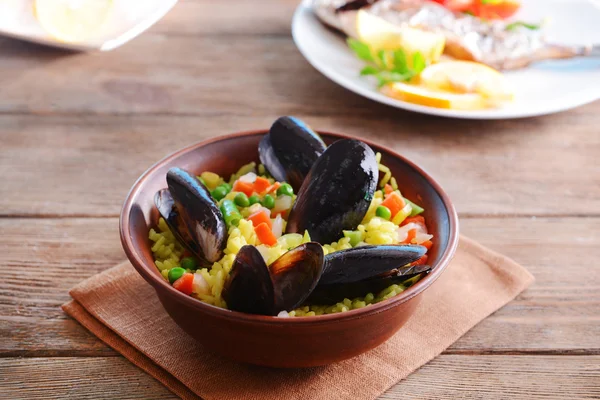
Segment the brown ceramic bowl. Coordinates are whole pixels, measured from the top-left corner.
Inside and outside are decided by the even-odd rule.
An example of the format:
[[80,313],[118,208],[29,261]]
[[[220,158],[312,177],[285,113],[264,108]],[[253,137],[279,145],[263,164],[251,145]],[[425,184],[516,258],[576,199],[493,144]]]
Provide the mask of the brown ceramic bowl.
[[[165,178],[168,169],[177,166],[196,173],[209,170],[228,177],[241,166],[252,161],[258,161],[257,144],[266,131],[252,131],[215,138],[183,149],[158,162],[142,175],[134,185],[125,201],[120,220],[121,240],[128,258],[144,279],[153,286],[164,308],[177,324],[209,350],[238,361],[273,367],[307,367],[329,364],[359,355],[379,345],[396,333],[411,316],[428,287],[438,278],[450,262],[458,243],[458,218],[451,201],[439,185],[423,170],[400,155],[367,141],[374,151],[382,153],[383,161],[399,179],[401,192],[424,207],[429,230],[434,236],[434,245],[429,253],[429,262],[433,268],[432,272],[402,293],[388,300],[363,308],[347,312],[313,317],[283,318],[253,315],[221,309],[204,303],[178,291],[164,281],[154,264],[147,232],[157,223],[158,213],[154,206],[153,198],[156,191],[167,186]],[[321,132],[322,138],[328,143],[347,136]]]

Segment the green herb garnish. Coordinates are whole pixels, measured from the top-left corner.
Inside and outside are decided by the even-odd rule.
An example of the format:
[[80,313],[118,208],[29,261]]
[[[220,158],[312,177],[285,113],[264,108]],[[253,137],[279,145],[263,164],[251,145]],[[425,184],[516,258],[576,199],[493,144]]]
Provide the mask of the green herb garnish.
[[417,52],[413,54],[413,69],[418,70],[419,72],[425,69],[426,65],[426,61],[422,54],[419,52]]
[[536,24],[528,23],[521,21],[516,21],[507,25],[506,24],[505,30],[508,31],[513,31],[520,27],[522,27],[526,28],[530,30],[537,30],[541,29],[542,25],[540,22],[540,24]]
[[377,68],[373,66],[369,65],[366,65],[360,72],[360,76],[374,75],[378,74],[380,70]]
[[358,58],[368,63],[360,72],[360,76],[373,76],[377,79],[379,87],[394,82],[402,82],[407,81],[420,74],[427,65],[425,58],[419,51],[412,55],[412,68],[408,65],[406,54],[403,49],[389,50],[380,50],[375,54],[368,45],[356,39],[348,38],[347,41],[348,45],[354,52]]
[[407,62],[405,53],[403,50],[399,49],[393,53],[394,63],[394,65],[399,73],[406,74],[410,73],[410,69]]
[[349,38],[347,41],[349,47],[354,51],[358,58],[365,61],[369,62],[373,62],[375,61],[372,55],[370,47],[366,44],[360,41],[355,39]]

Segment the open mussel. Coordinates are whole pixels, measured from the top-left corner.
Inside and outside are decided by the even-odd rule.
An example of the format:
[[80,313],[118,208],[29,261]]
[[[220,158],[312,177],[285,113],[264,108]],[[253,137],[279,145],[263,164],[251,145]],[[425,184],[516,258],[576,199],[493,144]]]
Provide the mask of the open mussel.
[[275,308],[273,283],[270,276],[269,270],[261,254],[254,246],[247,245],[242,247],[236,256],[230,272],[230,276],[223,289],[222,295],[227,303],[229,309],[254,314],[269,315],[273,315]]
[[305,179],[290,213],[286,229],[286,233],[302,233],[307,229],[312,240],[325,244],[338,240],[343,234],[343,230],[354,230],[362,220],[368,209],[374,194],[378,180],[378,164],[374,153],[370,147],[360,141],[352,139],[344,139],[335,142],[321,155],[312,167]]
[[262,163],[273,177],[277,181],[290,183],[296,192],[300,187],[305,177],[317,159],[325,151],[326,146],[322,139],[304,123],[297,118],[285,116],[279,118],[274,122],[269,131],[263,138],[259,144],[259,156]]
[[[198,246],[194,244],[194,240],[184,220],[183,222],[182,216],[175,206],[174,200],[171,195],[168,189],[161,189],[155,194],[154,201],[157,208],[160,214],[164,219],[172,232],[177,238],[179,243],[184,244],[188,248],[197,248]],[[189,249],[194,253],[196,250]]]
[[323,268],[323,251],[320,244],[312,242],[301,245],[287,252],[277,259],[268,267],[258,250],[253,246],[249,245],[243,246],[236,256],[230,273],[230,277],[223,290],[223,297],[230,310],[265,315],[274,315],[283,310],[289,311],[301,305],[314,289],[319,281]]
[[291,250],[284,254],[272,263],[269,267],[275,293],[275,305],[277,311],[287,310],[291,310],[298,306],[307,298],[317,285],[320,280],[322,274],[324,261],[323,250],[320,244],[314,242],[310,242],[299,246]]
[[341,283],[349,283],[363,280],[400,268],[417,260],[423,256],[427,250],[425,247],[417,245],[367,245],[334,252],[327,254],[324,259],[324,270],[318,285],[323,285]]
[[221,212],[212,198],[208,190],[195,176],[180,168],[173,168],[167,172],[167,182],[169,189],[160,190],[155,196],[155,203],[161,215],[165,220],[173,233],[178,239],[198,260],[203,265],[209,265],[218,260],[222,257],[227,237],[227,228]]
[[412,266],[408,265],[365,280],[344,283],[324,284],[319,284],[312,292],[305,302],[305,304],[313,304],[318,305],[333,304],[341,301],[348,297],[350,299],[364,296],[368,293],[376,294],[394,284],[399,284],[420,274],[429,273],[431,270],[431,266],[425,265],[418,265]]

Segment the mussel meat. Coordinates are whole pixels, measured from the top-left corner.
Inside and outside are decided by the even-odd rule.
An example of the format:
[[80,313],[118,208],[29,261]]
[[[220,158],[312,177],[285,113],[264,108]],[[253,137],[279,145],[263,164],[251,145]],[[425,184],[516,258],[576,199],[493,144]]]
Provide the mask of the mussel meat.
[[221,258],[226,244],[227,236],[227,228],[221,212],[212,198],[208,190],[195,176],[180,168],[173,168],[168,171],[166,179],[169,189],[159,191],[155,196],[155,203],[161,215],[165,220],[173,233],[179,240],[198,260],[203,265],[209,265]]
[[289,216],[286,231],[288,233],[302,233],[307,229],[312,240],[325,244],[338,240],[343,234],[343,230],[354,230],[362,220],[368,209],[374,194],[378,180],[378,164],[374,153],[370,147],[360,141],[352,139],[342,139],[330,145],[312,167],[305,179],[298,194]]
[[274,122],[269,131],[260,142],[258,148],[260,160],[275,180],[289,182],[296,191],[300,188],[305,177],[317,159],[325,151],[326,146],[322,139],[302,121],[294,117],[285,116],[279,118]]
[[267,315],[274,315],[283,310],[289,311],[299,306],[310,294],[314,289],[319,281],[323,268],[323,252],[321,244],[310,242],[301,245],[284,254],[267,267],[264,260],[256,248],[250,245],[243,246],[236,256],[230,274],[230,279],[226,282],[222,295],[230,310]]
[[364,296],[368,293],[376,294],[394,284],[399,284],[417,275],[431,272],[431,266],[427,265],[416,265],[395,269],[386,273],[365,280],[346,283],[319,284],[306,300],[304,304],[313,304],[317,305],[334,304],[343,300],[346,298],[350,299]]
[[417,260],[425,254],[427,250],[425,247],[417,245],[368,245],[342,250],[327,254],[324,259],[324,270],[318,285],[324,285],[340,283],[348,283],[360,281],[396,269],[400,268]]

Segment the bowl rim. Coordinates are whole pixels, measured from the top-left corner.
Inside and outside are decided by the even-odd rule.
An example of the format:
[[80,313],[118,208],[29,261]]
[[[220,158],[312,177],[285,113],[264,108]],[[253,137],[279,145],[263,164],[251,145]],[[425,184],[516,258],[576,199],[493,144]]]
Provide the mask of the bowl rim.
[[129,221],[135,198],[144,182],[158,169],[183,154],[216,142],[250,136],[263,135],[267,133],[269,129],[254,129],[214,137],[187,146],[168,155],[151,166],[138,178],[130,190],[122,207],[119,222],[120,237],[123,248],[129,260],[138,272],[157,292],[159,296],[158,286],[165,288],[167,293],[175,300],[218,318],[270,325],[288,324],[293,325],[320,325],[335,321],[357,319],[382,312],[398,306],[412,299],[424,291],[435,282],[444,271],[452,259],[458,246],[459,234],[459,225],[458,216],[452,202],[449,197],[439,184],[422,168],[398,153],[383,146],[361,138],[322,130],[316,130],[319,134],[341,139],[355,139],[360,140],[370,146],[384,148],[386,152],[402,161],[412,168],[426,180],[439,195],[448,213],[449,238],[447,246],[437,264],[432,265],[432,271],[418,282],[399,294],[383,301],[361,308],[341,313],[335,313],[317,316],[285,318],[274,316],[267,316],[244,313],[225,309],[202,302],[177,290],[150,269],[156,269],[155,264],[147,265],[136,251],[129,233],[130,225]]

